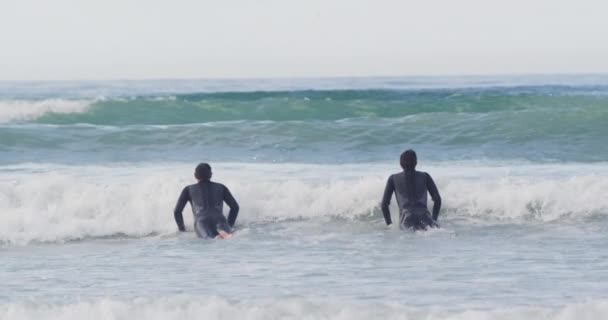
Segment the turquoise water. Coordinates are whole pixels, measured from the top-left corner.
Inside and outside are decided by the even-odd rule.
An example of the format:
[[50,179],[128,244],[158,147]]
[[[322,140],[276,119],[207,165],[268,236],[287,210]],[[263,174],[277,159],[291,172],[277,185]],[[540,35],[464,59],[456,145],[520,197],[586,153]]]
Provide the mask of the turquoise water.
[[[597,76],[541,77],[394,78],[224,81],[190,80],[28,83],[0,83],[0,277],[0,319],[144,318],[347,319],[602,319],[608,311],[608,256],[606,234],[608,230],[608,149],[605,145],[608,123],[608,77]],[[443,197],[440,230],[412,233],[385,226],[378,206],[387,176],[398,171],[398,155],[408,147],[418,151],[419,169],[431,173]],[[172,209],[183,186],[191,183],[194,166],[202,160],[212,162],[215,178],[229,187],[241,205],[235,238],[229,241],[201,241],[191,232],[177,234]],[[193,220],[187,207],[185,218],[189,230]]]
[[[142,158],[173,161],[191,157],[203,157],[213,161],[250,161],[338,163],[351,162],[382,161],[394,158],[394,152],[414,145],[430,160],[512,159],[536,161],[603,161],[608,155],[608,148],[604,148],[604,138],[608,133],[608,87],[536,86],[526,87],[455,88],[445,89],[341,90],[318,90],[204,93],[160,96],[151,92],[147,96],[76,99],[50,98],[39,100],[3,100],[0,150],[3,163],[23,162],[45,157],[54,162],[93,161],[138,161]],[[64,152],[68,152],[75,157],[65,158]]]

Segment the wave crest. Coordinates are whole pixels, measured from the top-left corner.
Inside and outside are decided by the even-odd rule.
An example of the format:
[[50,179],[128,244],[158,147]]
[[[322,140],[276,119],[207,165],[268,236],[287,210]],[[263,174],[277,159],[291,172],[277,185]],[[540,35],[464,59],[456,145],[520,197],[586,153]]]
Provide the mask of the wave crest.
[[49,100],[32,101],[24,100],[0,100],[0,123],[4,123],[14,121],[27,121],[34,120],[49,113],[58,114],[82,113],[87,111],[90,105],[90,101],[80,100],[47,99]]
[[[0,113],[0,119],[11,120],[36,120],[41,123],[56,124],[67,124],[84,123],[100,125],[134,125],[138,124],[169,125],[216,122],[221,121],[331,121],[356,118],[399,118],[422,114],[467,114],[478,115],[498,113],[506,118],[522,112],[534,117],[556,117],[566,121],[571,117],[584,121],[590,121],[597,117],[606,117],[607,94],[574,91],[564,88],[556,91],[534,88],[497,88],[484,90],[470,89],[404,90],[319,90],[209,93],[191,94],[98,98],[91,98],[91,110],[83,115],[81,105],[84,100],[71,100],[53,99],[37,101],[17,100],[4,100],[2,110],[7,110],[4,115]],[[43,118],[38,118],[45,113],[50,113]]]
[[602,319],[608,311],[608,302],[600,300],[583,303],[575,303],[554,308],[538,307],[525,307],[447,311],[421,309],[398,304],[359,304],[340,302],[313,302],[302,299],[283,299],[260,302],[232,302],[216,297],[178,296],[152,299],[141,298],[129,300],[100,299],[95,301],[68,304],[16,303],[0,305],[0,318],[15,319],[42,319],[46,318],[59,319],[105,319],[109,318],[124,319],[193,319],[202,317],[206,319],[317,319],[428,319],[473,320],[477,319],[494,320],[521,319],[549,320]]
[[[56,171],[27,174],[3,174],[0,183],[0,211],[5,212],[0,217],[0,242],[12,244],[26,244],[30,242],[50,242],[118,235],[137,237],[153,234],[169,234],[176,231],[172,211],[178,196],[184,186],[193,182],[189,179],[179,178],[191,176],[191,169],[147,168],[130,171],[106,167],[89,167],[64,172]],[[341,166],[274,165],[228,166],[221,169],[222,175],[218,179],[228,185],[242,207],[237,224],[304,219],[335,218],[358,220],[376,220],[381,223],[381,215],[378,208],[386,177],[364,171],[366,166],[345,167],[341,170],[361,170],[361,175],[338,176],[333,172]],[[440,219],[445,223],[466,223],[471,220],[493,224],[507,221],[516,223],[549,222],[562,219],[575,222],[581,219],[608,214],[608,199],[604,196],[608,186],[608,179],[602,175],[580,175],[568,178],[524,176],[508,177],[484,176],[473,179],[448,173],[452,170],[458,170],[459,174],[476,169],[443,169],[436,173],[435,178],[443,198],[444,205]],[[188,226],[192,224],[192,216],[188,206],[183,214]],[[484,174],[488,170],[478,169],[479,174]],[[393,203],[393,216],[398,213]]]

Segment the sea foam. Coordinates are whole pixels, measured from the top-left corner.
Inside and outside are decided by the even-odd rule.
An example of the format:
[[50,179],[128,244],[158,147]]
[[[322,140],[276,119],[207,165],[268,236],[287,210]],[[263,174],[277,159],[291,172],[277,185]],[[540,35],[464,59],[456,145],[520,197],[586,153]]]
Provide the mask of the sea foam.
[[262,320],[281,319],[334,319],[338,320],[375,319],[426,320],[489,320],[533,319],[538,320],[590,320],[603,319],[608,310],[608,302],[601,301],[573,304],[553,308],[541,307],[526,307],[482,310],[476,309],[453,311],[427,310],[396,304],[352,304],[341,302],[315,302],[299,299],[284,299],[259,302],[230,302],[224,299],[215,297],[177,296],[152,299],[116,300],[104,299],[88,302],[80,302],[71,304],[15,303],[0,305],[0,319],[24,320],[29,319],[79,319],[86,318],[91,320],[100,319],[194,319],[199,318],[210,319],[258,319]]
[[0,100],[0,123],[4,123],[14,121],[25,121],[34,120],[48,113],[59,113],[63,114],[72,113],[81,113],[87,111],[90,105],[90,101],[83,100],[48,99],[35,101],[29,100]]
[[[172,213],[177,198],[183,187],[194,182],[190,166],[168,166],[154,166],[134,167],[110,167],[82,166],[22,171],[8,168],[0,177],[0,242],[12,244],[26,244],[32,242],[50,242],[118,235],[135,237],[176,232]],[[323,166],[293,164],[271,165],[220,164],[216,167],[216,178],[229,187],[241,206],[238,223],[285,221],[296,219],[340,218],[349,220],[382,219],[378,208],[387,175],[370,172],[374,170],[386,172],[386,167],[369,165]],[[444,167],[432,170],[443,198],[442,221],[468,221],[490,223],[541,223],[562,220],[575,223],[580,220],[608,214],[608,199],[604,196],[608,186],[608,177],[600,170],[595,174],[576,171],[560,177],[549,171],[548,176],[504,175],[497,168]],[[193,224],[189,205],[184,212],[187,226]],[[528,169],[532,172],[542,172],[542,165]],[[393,215],[397,213],[393,199]]]

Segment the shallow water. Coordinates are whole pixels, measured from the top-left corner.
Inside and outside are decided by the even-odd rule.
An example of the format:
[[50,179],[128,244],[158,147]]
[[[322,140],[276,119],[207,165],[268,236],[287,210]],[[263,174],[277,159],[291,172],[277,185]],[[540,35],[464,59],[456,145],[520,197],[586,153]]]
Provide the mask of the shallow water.
[[329,221],[295,221],[252,225],[239,230],[233,241],[201,241],[190,234],[155,236],[139,239],[119,239],[89,240],[57,245],[36,245],[26,248],[4,248],[2,272],[6,275],[1,297],[6,301],[37,300],[61,303],[100,298],[129,299],[140,297],[161,297],[182,294],[223,297],[230,301],[264,300],[269,297],[306,298],[314,301],[379,302],[403,302],[410,306],[454,309],[511,306],[554,306],[596,298],[606,298],[605,284],[608,279],[607,254],[602,252],[607,244],[607,239],[593,231],[606,231],[606,225],[597,225],[592,229],[547,225],[460,226],[449,220],[443,223],[443,229],[426,233],[404,233],[394,228],[386,228],[375,222]]
[[[157,83],[0,85],[0,204],[0,319],[71,318],[114,319],[146,318],[265,319],[602,319],[608,311],[608,197],[608,166],[603,145],[607,107],[606,88],[574,77],[566,87],[544,79],[520,83],[471,81],[449,85],[436,79],[434,84],[376,79],[349,85],[336,81],[327,92],[328,83],[299,84],[294,88],[267,83],[262,85],[283,90],[269,93],[234,93],[230,84],[215,83],[229,93],[218,94],[197,88],[211,85],[206,82],[173,83],[163,90]],[[397,157],[403,147],[413,147],[419,152],[419,169],[432,174],[444,199],[439,229],[426,232],[405,232],[385,225],[378,204],[388,175],[398,171]],[[227,184],[241,205],[235,238],[223,241],[197,239],[193,232],[177,233],[172,211],[181,188],[193,182],[192,169],[200,160],[212,160],[215,180]],[[142,108],[156,110],[143,117],[129,113]],[[192,217],[188,206],[183,215],[191,231]],[[130,85],[139,97],[124,98]],[[423,119],[443,119],[437,127]],[[183,117],[167,118],[173,108]],[[230,114],[233,120],[218,119]]]

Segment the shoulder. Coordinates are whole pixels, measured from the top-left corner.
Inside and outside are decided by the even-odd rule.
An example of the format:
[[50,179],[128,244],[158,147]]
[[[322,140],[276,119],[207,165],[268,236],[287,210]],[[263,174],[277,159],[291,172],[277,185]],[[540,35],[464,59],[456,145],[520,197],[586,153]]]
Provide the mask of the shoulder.
[[211,182],[211,186],[212,185],[214,189],[225,190],[227,190],[227,188],[224,184],[215,182]]
[[428,181],[430,177],[430,176],[427,172],[419,171],[415,171],[414,176],[417,181]]
[[393,179],[397,178],[402,177],[404,176],[404,172],[397,172],[399,173],[395,173],[390,176],[389,179]]
[[192,185],[188,185],[184,187],[182,192],[184,193],[188,193],[193,190],[199,187],[198,184],[190,184]]
[[426,172],[417,172],[418,174],[426,179],[431,179],[432,181],[432,178],[430,174]]
[[192,187],[195,185],[186,185],[182,190],[180,195],[180,199],[186,199],[184,200],[190,199],[191,195],[191,193]]
[[[387,182],[389,184],[395,184],[395,181],[399,181],[399,177],[403,176],[403,172],[399,173],[397,173],[393,174],[388,177]],[[403,179],[402,177],[401,179]]]

